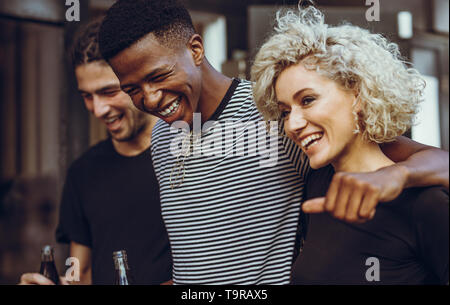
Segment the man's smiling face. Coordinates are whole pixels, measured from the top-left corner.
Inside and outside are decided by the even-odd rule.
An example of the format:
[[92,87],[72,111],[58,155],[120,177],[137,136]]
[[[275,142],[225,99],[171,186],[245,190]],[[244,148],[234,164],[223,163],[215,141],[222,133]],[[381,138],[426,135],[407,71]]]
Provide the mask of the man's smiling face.
[[121,87],[131,98],[135,106],[139,109],[160,118],[169,124],[181,120],[191,124],[194,112],[198,109],[202,82],[200,65],[203,59],[203,48],[200,40],[193,39],[185,46],[171,48],[160,44],[153,34],[149,34],[114,57],[109,61],[120,81]]
[[105,124],[111,137],[117,141],[128,141],[133,139],[149,122],[148,115],[141,112],[134,107],[131,100],[128,95],[121,90],[119,81],[110,66],[103,61],[99,61],[77,66],[75,72],[79,91],[83,98],[87,109],[98,119]]

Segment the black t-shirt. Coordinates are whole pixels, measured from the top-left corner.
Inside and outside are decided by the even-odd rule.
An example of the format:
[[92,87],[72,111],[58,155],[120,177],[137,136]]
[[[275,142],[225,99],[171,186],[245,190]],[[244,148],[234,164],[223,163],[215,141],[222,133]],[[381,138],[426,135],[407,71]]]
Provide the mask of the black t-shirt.
[[113,284],[114,278],[113,251],[122,250],[127,250],[128,261],[135,284],[159,284],[171,279],[172,265],[168,236],[161,215],[158,186],[151,159],[150,148],[136,157],[127,157],[120,155],[115,151],[111,140],[106,140],[93,147],[80,158],[73,163],[68,172],[64,188],[60,210],[60,219],[56,233],[56,237],[59,242],[67,243],[73,241],[91,248],[92,252],[92,276],[93,284]]
[[[308,229],[305,244],[293,267],[292,284],[444,284],[448,283],[449,257],[449,199],[447,190],[440,187],[429,187],[427,188],[412,188],[404,190],[398,198],[390,202],[379,203],[374,219],[362,224],[351,224],[335,219],[327,213],[309,215]],[[325,195],[334,172],[331,166],[310,173],[306,189],[306,198],[321,197]],[[379,273],[375,271],[379,265]]]

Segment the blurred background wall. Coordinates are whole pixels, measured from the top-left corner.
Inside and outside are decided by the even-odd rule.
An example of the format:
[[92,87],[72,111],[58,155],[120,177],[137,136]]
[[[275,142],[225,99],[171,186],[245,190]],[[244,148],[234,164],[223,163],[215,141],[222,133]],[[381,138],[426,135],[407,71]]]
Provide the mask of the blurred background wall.
[[[63,0],[0,0],[0,208],[0,284],[16,284],[23,272],[38,271],[40,259],[40,249],[43,244],[52,244],[56,246],[56,257],[60,274],[65,270],[64,262],[69,253],[66,246],[55,244],[54,233],[57,222],[58,206],[67,167],[91,145],[106,137],[106,131],[85,109],[82,100],[77,91],[74,76],[65,56],[75,31],[83,24],[95,17],[103,14],[114,1],[110,0],[80,0],[81,17],[79,22],[67,22],[65,15],[68,8]],[[407,134],[421,142],[448,150],[449,146],[448,122],[449,116],[448,108],[449,0],[380,0],[380,21],[368,22],[365,17],[368,7],[365,0],[316,0],[317,5],[326,13],[326,21],[332,25],[347,21],[383,34],[399,44],[403,53],[428,80],[427,100],[419,117],[420,124]],[[206,54],[213,66],[228,76],[247,78],[252,59],[258,48],[271,32],[275,12],[281,7],[295,7],[298,1],[276,0],[184,0],[191,13],[196,29],[204,38]]]

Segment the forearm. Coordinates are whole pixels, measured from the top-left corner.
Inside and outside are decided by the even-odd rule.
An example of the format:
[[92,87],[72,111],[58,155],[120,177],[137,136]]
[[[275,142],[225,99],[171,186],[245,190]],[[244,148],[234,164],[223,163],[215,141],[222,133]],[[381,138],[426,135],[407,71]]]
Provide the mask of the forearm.
[[443,150],[433,147],[421,144],[403,136],[398,136],[395,141],[382,144],[381,148],[386,155],[392,160],[398,164],[392,166],[398,170],[398,175],[404,175],[405,180],[403,182],[404,187],[426,186],[437,185],[442,185],[449,189],[449,153]]
[[70,245],[70,253],[71,257],[77,258],[78,262],[76,267],[79,274],[79,280],[73,281],[69,284],[78,285],[92,285],[92,266],[91,249],[86,246],[72,241]]
[[63,279],[64,284],[73,285],[92,285],[92,274],[91,269],[90,267],[86,267],[84,268],[80,268],[80,270],[75,272],[78,272],[78,278],[76,277],[77,273],[73,274],[72,273],[68,279],[64,276],[60,277]]
[[81,281],[72,283],[72,284],[77,285],[92,285],[92,278],[91,271],[90,269],[88,270],[82,270],[80,274],[80,280]]
[[449,153],[439,149],[429,148],[416,152],[404,161],[398,162],[395,166],[401,168],[405,173],[406,180],[405,183],[405,187],[415,187],[437,185],[442,185],[449,189]]

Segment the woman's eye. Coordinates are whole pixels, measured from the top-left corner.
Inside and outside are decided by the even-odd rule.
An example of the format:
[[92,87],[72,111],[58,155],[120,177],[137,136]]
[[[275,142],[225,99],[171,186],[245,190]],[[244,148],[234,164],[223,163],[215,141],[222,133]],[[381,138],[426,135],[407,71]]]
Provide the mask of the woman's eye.
[[310,104],[314,101],[315,101],[316,98],[315,97],[307,96],[308,97],[304,97],[302,100],[302,105],[306,106]]
[[283,119],[287,117],[289,115],[290,111],[284,110],[282,112],[281,110],[280,118]]

